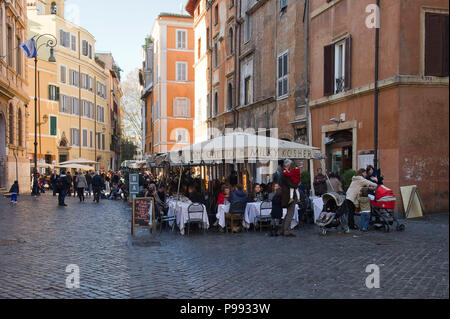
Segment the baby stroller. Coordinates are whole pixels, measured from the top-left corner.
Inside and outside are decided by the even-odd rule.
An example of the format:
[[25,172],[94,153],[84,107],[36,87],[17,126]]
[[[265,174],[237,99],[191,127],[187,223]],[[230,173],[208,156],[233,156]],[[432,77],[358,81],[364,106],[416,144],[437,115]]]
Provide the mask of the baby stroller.
[[332,228],[337,229],[341,224],[341,218],[344,213],[344,209],[343,204],[345,200],[345,195],[334,192],[330,192],[322,195],[324,206],[323,211],[320,215],[316,222],[316,223],[320,228],[322,235],[326,235],[328,230]]
[[383,185],[378,186],[373,200],[371,200],[371,208],[372,206],[370,225],[377,229],[383,228],[386,232],[390,232],[390,226],[396,225],[396,231],[405,231],[405,225],[400,223],[394,216],[393,210],[395,209],[395,205],[396,199],[394,194],[392,190]]

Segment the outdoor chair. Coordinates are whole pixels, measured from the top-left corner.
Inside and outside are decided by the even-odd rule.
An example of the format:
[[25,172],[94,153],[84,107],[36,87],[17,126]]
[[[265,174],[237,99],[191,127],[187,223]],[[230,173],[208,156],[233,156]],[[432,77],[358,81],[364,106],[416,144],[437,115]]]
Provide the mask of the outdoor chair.
[[272,203],[270,202],[262,202],[260,208],[259,216],[258,214],[255,219],[255,220],[258,224],[260,232],[262,231],[263,222],[264,223],[266,223],[266,226],[270,226],[271,219]]
[[248,202],[241,201],[237,201],[239,202],[235,202],[230,205],[229,215],[227,215],[231,217],[225,219],[227,220],[225,221],[230,220],[230,224],[226,223],[226,231],[228,234],[228,231],[229,227],[232,233],[233,221],[236,221],[243,223],[242,222],[244,219],[244,215],[247,203]]
[[[187,220],[188,228],[188,237],[190,233],[190,226],[192,223],[196,223],[200,225],[200,227],[202,227],[204,222],[204,207],[202,204],[198,203],[192,203],[188,208],[188,222]],[[206,229],[204,226],[203,228],[203,232],[204,234]]]
[[165,216],[163,215],[158,218],[160,226],[160,233],[162,233],[162,228],[164,223],[168,224],[169,226],[171,221],[173,223],[171,228],[173,233],[176,223],[176,216]]

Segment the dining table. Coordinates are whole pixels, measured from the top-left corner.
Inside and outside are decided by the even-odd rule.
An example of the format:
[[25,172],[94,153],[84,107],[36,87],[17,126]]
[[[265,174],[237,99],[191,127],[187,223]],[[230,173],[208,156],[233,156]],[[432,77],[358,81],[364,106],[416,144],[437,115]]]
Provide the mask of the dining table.
[[[257,216],[259,216],[261,211],[261,202],[248,202],[244,214],[243,227],[249,229],[251,224],[255,224],[256,222]],[[229,212],[230,204],[223,204],[218,206],[216,217],[218,221],[218,225],[224,229],[226,225],[225,215]],[[298,205],[295,205],[294,217],[291,224],[291,229],[295,228],[299,222],[299,212]],[[287,213],[287,209],[283,209],[283,220]],[[268,209],[263,216],[270,216],[270,212]]]
[[[185,197],[178,199],[174,198],[170,198],[165,202],[169,205],[168,213],[168,217],[172,217],[175,216],[177,225],[180,230],[180,234],[184,236],[186,225],[189,220],[189,215],[188,210],[190,205],[194,203]],[[198,213],[190,214],[191,218],[201,218],[203,221],[201,225],[202,228],[207,229],[209,228],[209,220],[207,212],[205,205],[201,205],[203,206],[203,213]]]

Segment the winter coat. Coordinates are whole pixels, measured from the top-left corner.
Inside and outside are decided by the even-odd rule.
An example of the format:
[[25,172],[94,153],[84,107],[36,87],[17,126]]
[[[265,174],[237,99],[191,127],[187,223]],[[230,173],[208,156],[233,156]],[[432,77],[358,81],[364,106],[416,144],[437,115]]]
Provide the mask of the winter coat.
[[315,175],[314,183],[315,184],[313,184],[316,195],[316,196],[320,196],[326,193],[327,191],[327,185],[326,180],[327,180],[325,175],[321,174],[316,176]]
[[358,204],[359,202],[360,211],[363,212],[371,211],[370,197],[363,197],[359,195],[357,197]]
[[238,190],[236,190],[232,192],[229,198],[229,202],[231,203],[238,202],[247,202],[248,197],[247,196],[244,191]]
[[16,183],[14,183],[11,188],[9,192],[10,193],[14,193],[19,194],[19,185]]
[[376,188],[377,184],[368,180],[361,176],[354,176],[351,183],[349,188],[347,191],[346,195],[346,199],[351,200],[356,207],[358,203],[357,198],[360,192],[363,187]]
[[[289,177],[282,173],[281,178],[282,198],[282,208],[288,208],[290,199],[290,189],[293,188],[295,189],[299,186],[293,182]],[[295,191],[294,194],[294,198],[298,200],[296,193]]]
[[92,186],[94,187],[103,188],[104,186],[104,182],[102,178],[98,175],[95,175],[93,179],[92,180]]
[[272,208],[271,215],[272,219],[282,219],[282,210],[283,212],[282,203],[282,196],[276,195],[275,195],[272,200]]
[[87,178],[83,175],[78,175],[76,178],[77,188],[87,188],[88,186],[86,179]]

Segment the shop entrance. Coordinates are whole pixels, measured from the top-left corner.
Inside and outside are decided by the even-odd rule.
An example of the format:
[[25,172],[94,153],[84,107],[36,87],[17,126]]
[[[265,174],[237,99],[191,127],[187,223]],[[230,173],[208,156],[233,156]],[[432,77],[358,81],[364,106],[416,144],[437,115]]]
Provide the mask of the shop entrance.
[[326,145],[327,159],[327,171],[336,173],[340,175],[347,170],[352,169],[353,147],[353,135],[351,130],[344,130],[342,131],[331,132],[327,134],[327,138],[328,144]]

